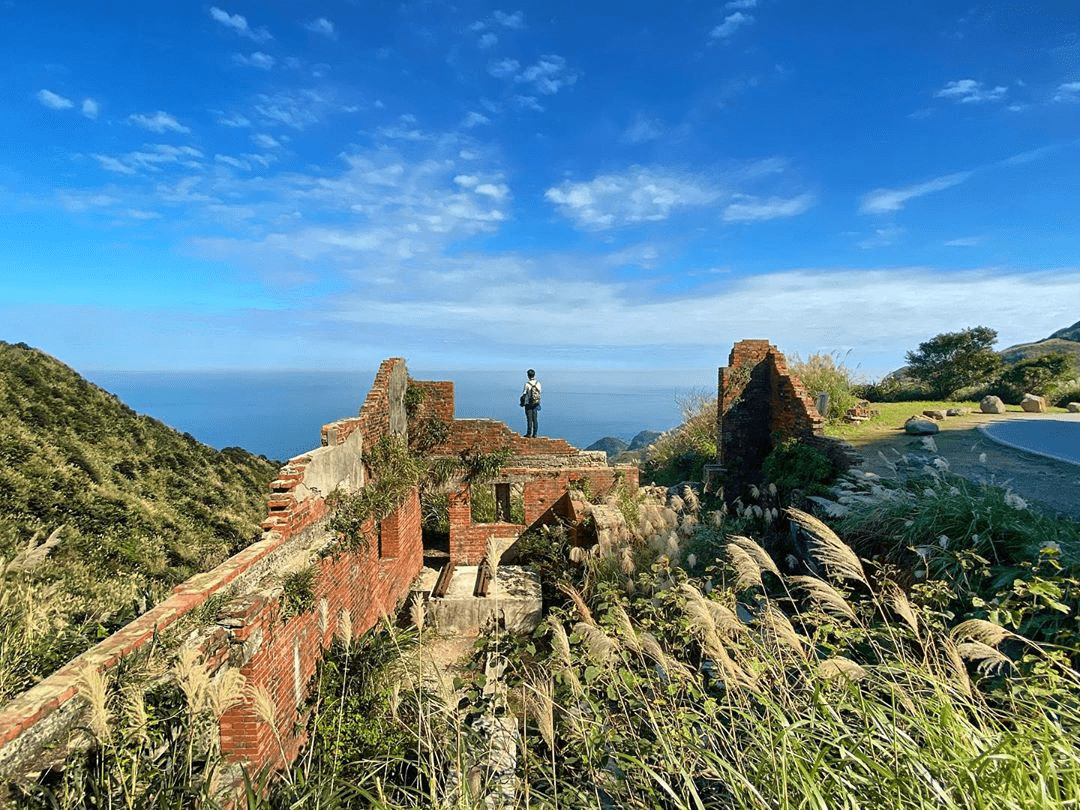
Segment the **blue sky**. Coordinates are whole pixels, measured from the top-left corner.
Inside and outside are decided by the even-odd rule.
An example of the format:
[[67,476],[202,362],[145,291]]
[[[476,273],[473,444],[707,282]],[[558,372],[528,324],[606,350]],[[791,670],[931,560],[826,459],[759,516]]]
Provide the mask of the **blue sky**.
[[1080,319],[1080,2],[798,2],[791,0],[644,3],[246,2],[72,2],[1,0],[0,154],[0,339],[31,343],[79,369],[373,368],[384,356],[405,356],[415,368],[716,368],[739,338],[767,338],[789,353],[838,352],[871,377],[902,365],[904,352],[936,333],[982,324],[999,330],[999,347],[1041,338]]

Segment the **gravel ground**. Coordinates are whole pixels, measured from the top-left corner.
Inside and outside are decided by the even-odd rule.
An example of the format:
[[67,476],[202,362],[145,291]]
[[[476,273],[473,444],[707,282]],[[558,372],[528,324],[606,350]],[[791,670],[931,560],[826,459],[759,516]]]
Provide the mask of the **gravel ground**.
[[[940,453],[949,463],[953,472],[976,481],[987,481],[1010,489],[1028,501],[1038,503],[1045,511],[1066,515],[1080,521],[1080,466],[1000,444],[987,436],[979,427],[990,423],[1017,422],[1032,418],[1031,414],[1009,412],[1002,415],[976,414],[949,418],[939,424],[940,432],[934,437]],[[879,450],[889,457],[893,449],[902,453],[920,449],[919,439],[904,433],[901,425],[855,438],[851,442],[865,458],[862,469],[887,477],[889,471],[879,455]],[[1080,434],[1080,422],[1076,422],[1076,433]],[[1005,431],[1015,438],[1016,430]]]

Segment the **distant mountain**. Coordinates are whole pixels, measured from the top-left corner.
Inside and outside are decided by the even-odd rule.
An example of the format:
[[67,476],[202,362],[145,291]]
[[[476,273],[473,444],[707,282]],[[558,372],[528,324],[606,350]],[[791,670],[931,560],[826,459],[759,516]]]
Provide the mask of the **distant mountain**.
[[1071,326],[1060,329],[1042,340],[1011,346],[998,352],[1006,363],[1013,363],[1023,360],[1051,353],[1062,353],[1073,357],[1075,363],[1080,367],[1080,321]]
[[1058,339],[1080,342],[1080,320],[1078,322],[1069,327],[1061,329],[1053,333],[1047,340]]
[[645,449],[659,438],[663,434],[657,431],[643,430],[633,437],[627,449],[634,450]]
[[616,437],[609,436],[601,439],[588,446],[585,450],[594,451],[600,450],[606,453],[609,460],[628,448],[627,442]]
[[102,634],[117,628],[168,593],[169,589],[195,573],[208,570],[262,535],[258,525],[266,516],[267,485],[277,473],[278,464],[238,448],[216,450],[149,417],[140,415],[60,362],[24,344],[0,343],[0,549],[0,558],[9,560],[60,526],[59,542],[41,563],[25,574],[53,598],[41,610],[53,627],[62,626],[57,643],[63,650],[46,649],[31,669],[48,666],[51,656],[74,656]]

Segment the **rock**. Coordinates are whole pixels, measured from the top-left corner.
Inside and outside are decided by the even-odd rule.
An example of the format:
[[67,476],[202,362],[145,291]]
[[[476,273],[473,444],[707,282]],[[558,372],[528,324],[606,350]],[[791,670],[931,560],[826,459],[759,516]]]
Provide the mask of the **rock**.
[[1043,413],[1047,412],[1047,405],[1044,397],[1031,394],[1024,394],[1021,404],[1021,408],[1026,412],[1031,413]]
[[1002,414],[1006,412],[1006,407],[1002,400],[997,396],[989,395],[982,398],[980,402],[980,409],[982,413],[993,414]]
[[970,413],[970,409],[965,407],[956,407],[947,409],[945,413],[947,417],[955,417],[968,415]]
[[1067,405],[1067,410],[1071,413],[1080,413],[1080,402],[1069,402]]
[[922,412],[923,416],[925,416],[938,421],[943,421],[946,417],[946,412],[941,410],[933,409],[927,409]]
[[906,433],[913,435],[929,435],[939,433],[939,428],[935,421],[923,416],[911,416],[905,423],[904,428]]

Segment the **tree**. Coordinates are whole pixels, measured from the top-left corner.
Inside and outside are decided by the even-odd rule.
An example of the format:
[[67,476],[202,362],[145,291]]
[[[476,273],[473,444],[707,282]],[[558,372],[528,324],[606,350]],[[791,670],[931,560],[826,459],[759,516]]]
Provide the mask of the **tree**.
[[977,326],[960,331],[940,334],[920,344],[917,351],[909,351],[906,355],[909,374],[927,386],[931,395],[936,398],[945,399],[958,389],[983,381],[990,381],[995,377],[1001,365],[1000,357],[992,348],[997,338],[996,331],[987,327]]

